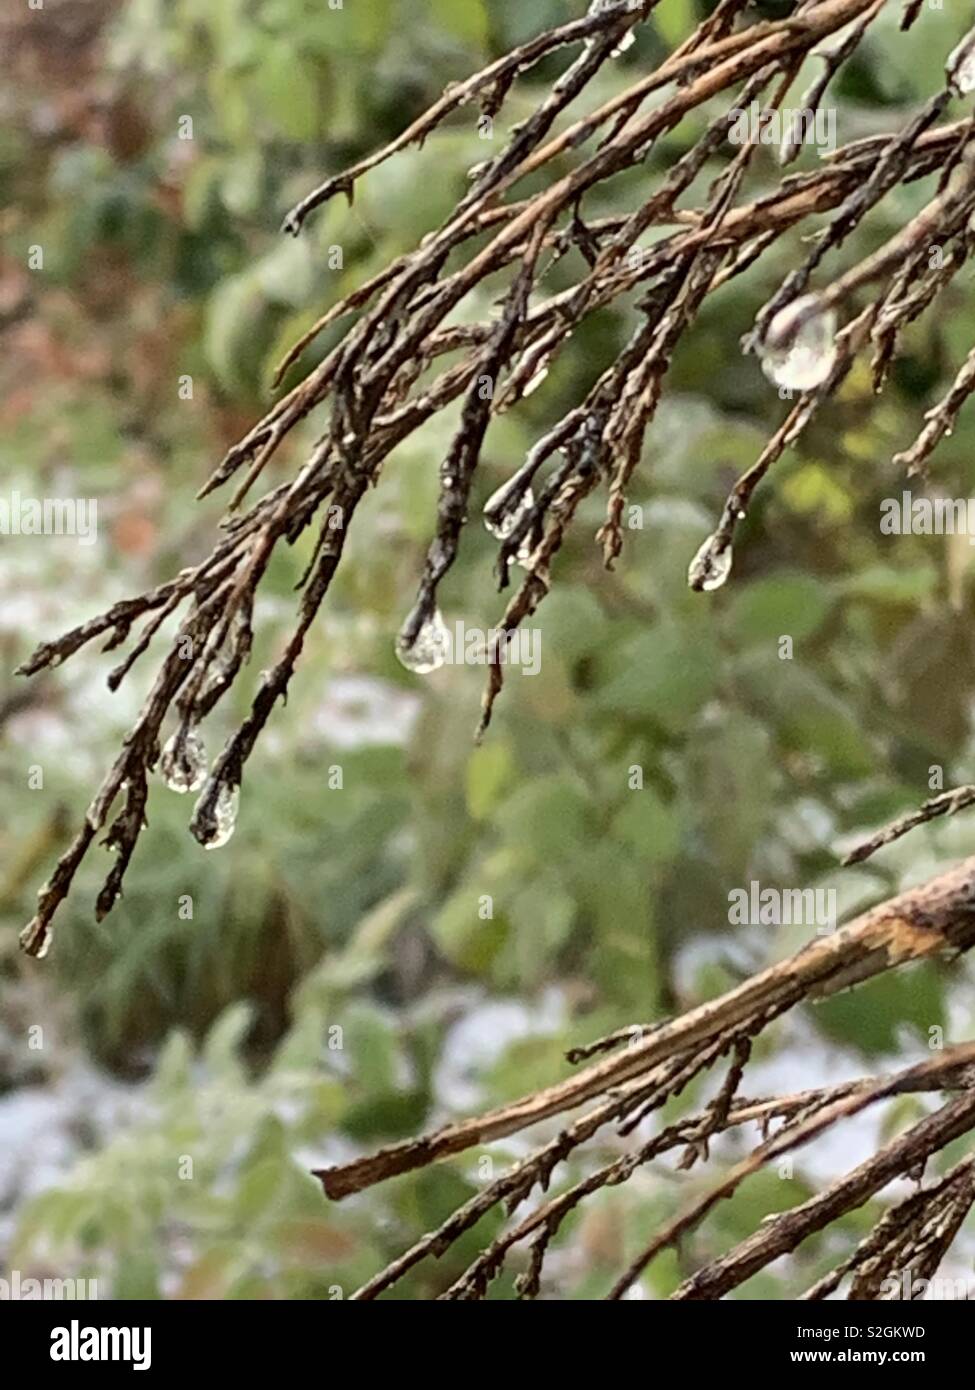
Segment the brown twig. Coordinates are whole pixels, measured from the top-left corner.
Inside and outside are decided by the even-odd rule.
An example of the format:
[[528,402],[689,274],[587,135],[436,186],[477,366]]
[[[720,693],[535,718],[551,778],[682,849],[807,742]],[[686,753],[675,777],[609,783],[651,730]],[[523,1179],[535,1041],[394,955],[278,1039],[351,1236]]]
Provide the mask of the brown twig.
[[918,809],[907,813],[893,821],[848,852],[843,859],[843,865],[850,865],[865,861],[881,848],[897,840],[914,828],[942,816],[954,814],[975,803],[975,785],[966,785],[948,791],[928,800]]
[[[794,228],[824,211],[833,215],[806,262],[771,299],[755,324],[758,342],[769,315],[804,289],[811,275],[897,184],[934,174],[940,185],[924,216],[834,285],[833,298],[880,288],[838,336],[837,367],[823,386],[802,399],[733,492],[716,534],[727,544],[758,483],[839,384],[876,327],[882,362],[889,360],[900,324],[932,300],[948,280],[929,277],[909,292],[902,277],[924,243],[948,238],[953,271],[969,257],[972,239],[964,229],[969,121],[936,127],[949,91],[938,92],[898,131],[838,149],[813,172],[788,175],[748,200],[744,190],[753,151],[742,149],[714,182],[702,207],[677,206],[726,136],[737,97],[750,99],[771,85],[771,107],[779,107],[803,59],[836,35],[846,57],[871,27],[879,0],[803,0],[782,20],[750,22],[742,0],[723,0],[668,58],[589,110],[584,101],[623,36],[650,17],[654,3],[615,4],[536,36],[451,89],[393,142],[315,189],[289,216],[293,231],[312,210],[407,145],[421,140],[471,100],[496,115],[522,75],[572,44],[579,50],[488,162],[441,226],[326,313],[284,360],[289,366],[324,326],[354,315],[337,344],[225,455],[201,490],[202,497],[235,480],[225,534],[203,563],[37,649],[20,668],[30,676],[59,664],[99,637],[115,649],[141,630],[108,681],[114,689],[146,653],[168,617],[180,619],[147,703],[93,800],[81,829],[44,887],[22,943],[34,955],[47,949],[53,920],[96,836],[105,828],[117,857],[96,906],[101,914],[118,898],[141,831],[168,718],[176,717],[172,762],[189,776],[187,747],[200,747],[199,726],[246,674],[255,596],[276,550],[315,526],[317,535],[285,654],[252,695],[250,713],[213,762],[190,823],[196,837],[212,845],[242,782],[247,760],[295,674],[310,625],[327,596],[361,497],[378,482],[391,451],[433,416],[463,398],[462,423],[444,463],[433,534],[399,647],[404,651],[435,607],[439,585],[454,562],[490,427],[556,359],[581,321],[640,287],[640,323],[623,351],[602,370],[594,388],[539,438],[505,494],[517,510],[498,545],[497,575],[503,589],[520,563],[526,572],[498,625],[509,635],[534,614],[550,590],[553,566],[585,497],[605,485],[608,511],[599,537],[607,565],[621,549],[620,517],[673,356],[705,301]],[[619,217],[591,221],[582,206],[592,190],[647,162],[667,133],[706,102],[725,105],[671,170]],[[293,475],[244,510],[245,500],[299,424],[315,411],[327,413],[325,428]],[[450,318],[456,307],[498,274],[508,277],[499,320],[457,326]],[[543,283],[549,255],[581,249],[584,268],[574,285],[546,298]],[[971,386],[967,366],[918,445],[923,453],[947,431]],[[487,729],[504,674],[496,659],[489,669],[479,733]],[[533,192],[521,185],[558,161],[560,174]],[[650,251],[637,238],[652,228],[666,229]],[[128,783],[123,811],[107,824],[123,783]],[[555,126],[574,103],[583,107],[562,129]],[[435,374],[431,369],[448,353],[460,356]]]
[[350,1195],[387,1178],[504,1137],[537,1122],[572,1109],[618,1085],[649,1073],[658,1064],[709,1044],[746,1026],[786,1000],[822,999],[901,964],[943,954],[967,951],[975,942],[975,858],[919,887],[909,890],[872,909],[831,934],[814,940],[792,957],[757,974],[729,992],[661,1026],[620,1054],[613,1054],[549,1088],[472,1119],[458,1121],[428,1135],[384,1148],[377,1153],[320,1171],[326,1193],[334,1199]]

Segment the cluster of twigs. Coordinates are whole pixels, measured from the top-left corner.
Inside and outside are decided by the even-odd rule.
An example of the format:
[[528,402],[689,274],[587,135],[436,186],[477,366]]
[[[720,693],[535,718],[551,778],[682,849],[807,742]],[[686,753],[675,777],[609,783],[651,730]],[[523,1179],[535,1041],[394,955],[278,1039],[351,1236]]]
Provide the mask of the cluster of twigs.
[[[551,564],[582,500],[598,486],[607,489],[606,519],[597,536],[609,567],[621,551],[624,500],[676,346],[706,298],[754,263],[776,240],[815,214],[834,213],[806,256],[760,313],[745,348],[762,350],[782,310],[801,303],[803,315],[866,301],[837,335],[831,369],[820,385],[802,393],[755,463],[734,486],[716,529],[691,566],[690,584],[705,589],[726,576],[734,533],[760,480],[844,378],[857,352],[872,346],[879,387],[904,327],[932,302],[972,252],[973,122],[937,124],[952,95],[953,76],[899,132],[846,145],[811,172],[790,174],[750,201],[741,196],[757,147],[744,144],[696,206],[678,206],[725,143],[738,107],[763,97],[769,113],[780,107],[806,56],[820,53],[824,71],[803,100],[821,103],[830,79],[861,43],[885,0],[802,0],[785,19],[754,22],[744,0],[722,0],[681,46],[649,74],[558,130],[559,119],[654,8],[654,0],[615,0],[531,40],[445,92],[440,100],[388,146],[317,188],[288,215],[284,227],[297,235],[310,212],[338,193],[353,198],[357,179],[470,103],[497,117],[513,85],[540,60],[568,48],[575,54],[529,118],[512,129],[501,152],[474,170],[472,186],[442,227],[326,313],[281,363],[281,376],[326,327],[357,312],[342,340],[229,451],[200,494],[236,481],[223,537],[205,561],[36,650],[20,670],[29,676],[60,663],[93,639],[116,649],[142,627],[108,684],[114,690],[169,618],[182,616],[147,700],[72,843],[41,890],[36,914],[21,937],[29,954],[45,952],[53,918],[92,842],[102,833],[117,857],[95,905],[99,918],[112,909],[143,826],[151,776],[160,758],[163,725],[176,715],[166,759],[171,783],[192,790],[203,776],[198,726],[239,677],[251,649],[253,600],[275,548],[317,527],[315,550],[302,584],[298,624],[277,664],[263,674],[248,715],[209,768],[190,830],[205,846],[223,842],[247,762],[276,702],[284,699],[305,641],[335,574],[354,512],[393,448],[435,414],[460,400],[460,422],[440,469],[440,498],[417,596],[397,643],[408,654],[437,611],[437,590],[457,554],[485,436],[494,418],[533,388],[586,315],[639,289],[638,322],[628,343],[582,400],[545,432],[493,503],[499,588],[508,588],[516,561],[525,571],[497,626],[510,634],[536,610],[549,589]],[[812,297],[806,294],[812,274],[893,187],[933,174],[938,185],[926,208],[887,244]],[[647,160],[660,138],[699,108],[716,106],[705,131],[629,215],[585,222],[583,204],[590,191]],[[319,408],[325,427],[296,474],[243,511],[243,501],[293,428]],[[906,457],[919,470],[975,384],[969,363]],[[512,274],[495,319],[459,325],[446,320],[480,285],[508,269]],[[541,283],[551,260],[576,250],[585,268],[573,288],[546,296]],[[486,728],[504,676],[497,652],[489,667],[480,729]],[[547,169],[554,175],[543,191],[519,199],[513,191],[528,175]],[[668,230],[645,249],[638,238],[660,226]],[[554,173],[573,152],[577,160],[566,173]],[[903,25],[914,23],[918,6],[908,6]]]
[[[846,1282],[850,1299],[920,1297],[975,1202],[975,1155],[968,1155],[944,1176],[922,1185],[926,1163],[954,1140],[975,1130],[975,1043],[958,1044],[892,1075],[865,1078],[772,1098],[745,1098],[739,1094],[756,1035],[801,1003],[821,1001],[889,970],[934,957],[958,957],[975,946],[975,858],[872,909],[716,999],[661,1025],[627,1027],[566,1055],[571,1064],[610,1054],[567,1080],[503,1107],[317,1173],[329,1198],[339,1200],[387,1179],[491,1143],[584,1106],[591,1107],[495,1180],[355,1292],[356,1300],[376,1299],[426,1258],[442,1256],[494,1206],[511,1216],[537,1190],[546,1194],[558,1167],[611,1125],[620,1137],[631,1134],[697,1077],[728,1062],[716,1096],[706,1107],[654,1132],[634,1148],[548,1196],[502,1232],[442,1294],[441,1299],[482,1299],[514,1249],[528,1248],[516,1286],[520,1298],[537,1296],[548,1246],[570,1213],[591,1194],[626,1183],[639,1168],[666,1154],[679,1153],[678,1168],[686,1170],[708,1159],[715,1138],[754,1124],[761,1138],[752,1151],[666,1223],[615,1282],[607,1297],[621,1299],[660,1252],[679,1245],[721,1201],[730,1198],[750,1175],[869,1107],[901,1094],[942,1093],[941,1105],[806,1202],[765,1220],[756,1232],[682,1282],[672,1299],[718,1299],[902,1177],[919,1184],[911,1195],[892,1204],[853,1251],[801,1295],[808,1300],[826,1299]],[[965,809],[975,801],[975,788],[963,787],[938,797],[883,828],[849,854],[846,862],[859,862],[920,824]]]
[[[342,557],[349,523],[395,447],[437,413],[459,402],[459,424],[440,467],[440,498],[418,590],[397,642],[407,657],[436,618],[438,588],[456,558],[486,434],[496,416],[533,390],[584,318],[616,300],[635,304],[636,323],[628,342],[579,402],[547,429],[492,503],[499,589],[510,588],[515,564],[524,571],[498,625],[510,634],[534,612],[549,590],[551,565],[583,499],[602,486],[608,501],[597,539],[608,567],[621,553],[624,502],[676,348],[704,302],[793,230],[825,216],[806,255],[758,314],[744,350],[787,355],[809,322],[844,315],[816,383],[803,390],[755,462],[734,486],[714,532],[689,567],[692,588],[713,588],[727,576],[735,532],[760,481],[843,381],[858,353],[872,351],[876,387],[881,390],[904,328],[938,298],[975,245],[975,120],[942,121],[953,95],[964,92],[971,37],[948,59],[944,85],[896,131],[841,146],[811,171],[787,174],[746,194],[758,148],[745,142],[702,193],[702,173],[725,148],[737,110],[759,100],[768,115],[780,110],[806,58],[818,54],[824,67],[802,102],[818,107],[836,73],[866,39],[886,0],[799,0],[783,19],[757,20],[745,0],[720,0],[690,36],[655,69],[580,117],[562,119],[652,12],[656,0],[600,0],[586,15],[541,34],[455,85],[391,144],[318,187],[287,215],[284,230],[297,235],[312,211],[340,193],[352,200],[360,177],[471,104],[496,119],[514,85],[542,60],[568,50],[563,72],[493,157],[471,171],[471,187],[441,227],[326,313],[281,362],[279,381],[327,327],[356,315],[335,347],[268,411],[213,472],[200,495],[234,482],[224,536],[205,561],[36,650],[21,669],[28,676],[57,665],[96,638],[114,650],[140,631],[108,682],[114,690],[171,616],[180,622],[141,713],[40,897],[21,942],[35,956],[48,949],[52,920],[89,848],[102,832],[117,857],[96,903],[99,917],[112,909],[144,823],[150,778],[160,759],[170,784],[200,791],[190,829],[204,846],[223,842],[248,758],[290,680]],[[512,1210],[574,1150],[611,1122],[628,1132],[701,1073],[731,1058],[717,1099],[539,1206],[495,1241],[445,1296],[479,1298],[515,1243],[530,1242],[522,1293],[536,1294],[546,1249],[565,1217],[591,1191],[625,1181],[641,1164],[678,1147],[686,1167],[705,1155],[712,1138],[753,1121],[780,1127],[725,1179],[666,1228],[615,1286],[619,1297],[658,1250],[674,1242],[761,1163],[804,1143],[843,1117],[905,1089],[961,1092],[815,1201],[785,1214],[684,1284],[677,1297],[716,1297],[975,1123],[975,1095],[966,1089],[975,1046],[959,1047],[897,1076],[768,1101],[738,1098],[752,1038],[783,1012],[898,964],[975,942],[975,862],[890,902],[719,999],[668,1024],[593,1045],[604,1057],[562,1084],[479,1119],[465,1122],[322,1175],[332,1197],[584,1105],[592,1106],[359,1292],[374,1297],[425,1255],[440,1253],[498,1201]],[[206,773],[197,728],[239,677],[251,651],[254,598],[274,551],[314,529],[318,537],[301,588],[298,623],[279,660],[262,676],[248,714]],[[893,1259],[928,1267],[972,1202],[971,1164],[892,1210],[849,1261],[808,1295],[821,1297],[849,1272],[859,1288],[874,1288]],[[925,208],[879,249],[812,293],[812,279],[892,189],[929,176],[934,186]],[[662,137],[703,108],[706,130],[626,215],[586,220],[586,196],[649,159]],[[323,413],[322,431],[294,476],[243,507],[283,440],[315,410]],[[975,386],[972,357],[902,460],[919,472]],[[500,276],[499,311],[485,322],[458,322],[450,316]],[[581,267],[572,288],[546,294],[544,277],[553,260],[575,254]],[[498,655],[490,666],[480,728],[486,729],[503,679]],[[968,788],[946,805],[930,803],[921,820],[969,803]],[[541,170],[551,176],[539,192],[518,195],[518,185]],[[922,8],[909,0],[901,24],[910,29]],[[798,151],[792,130],[781,153],[786,166]],[[175,717],[164,753],[162,726]]]
[[[760,1167],[809,1143],[828,1129],[875,1104],[906,1093],[950,1093],[938,1108],[882,1146],[875,1155],[801,1205],[770,1218],[740,1245],[700,1268],[673,1293],[676,1299],[719,1298],[900,1177],[921,1175],[928,1158],[975,1127],[975,1043],[958,1044],[891,1076],[868,1078],[774,1098],[746,1098],[739,1095],[754,1038],[776,1018],[805,1001],[821,1000],[891,968],[939,955],[964,953],[975,944],[975,858],[954,870],[883,904],[725,994],[665,1024],[623,1031],[570,1058],[610,1053],[566,1081],[496,1110],[319,1173],[328,1196],[339,1199],[385,1179],[483,1145],[568,1111],[589,1107],[528,1156],[512,1166],[353,1295],[358,1299],[375,1299],[427,1256],[440,1256],[497,1204],[510,1214],[536,1190],[547,1191],[556,1168],[607,1126],[628,1135],[701,1074],[730,1059],[716,1096],[705,1108],[660,1129],[633,1149],[541,1201],[493,1241],[440,1297],[448,1299],[480,1299],[514,1247],[527,1243],[526,1269],[517,1280],[521,1297],[538,1294],[545,1251],[564,1220],[589,1194],[626,1182],[639,1168],[666,1153],[679,1152],[681,1169],[705,1160],[716,1137],[755,1123],[762,1137],[752,1151],[663,1225],[615,1284],[608,1297],[621,1298],[656,1255],[679,1242]],[[823,1298],[851,1276],[851,1296],[871,1296],[888,1279],[929,1278],[975,1198],[971,1158],[946,1177],[890,1208],[854,1253],[806,1292],[805,1298]]]

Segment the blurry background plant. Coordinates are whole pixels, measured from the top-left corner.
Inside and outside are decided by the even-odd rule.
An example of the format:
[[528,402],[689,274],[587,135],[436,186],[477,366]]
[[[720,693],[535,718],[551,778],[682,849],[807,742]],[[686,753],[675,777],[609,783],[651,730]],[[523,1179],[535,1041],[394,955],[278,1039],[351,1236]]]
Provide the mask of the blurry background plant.
[[[728,890],[748,884],[835,887],[847,913],[965,851],[965,820],[925,829],[866,866],[837,873],[836,843],[927,797],[932,766],[948,787],[975,777],[971,714],[975,651],[966,623],[972,550],[966,538],[881,537],[878,504],[903,486],[892,459],[971,345],[972,277],[958,276],[943,311],[912,326],[880,404],[859,367],[749,509],[732,584],[707,600],[687,590],[687,562],[785,406],[737,341],[789,265],[783,247],[709,303],[678,352],[631,500],[640,507],[614,574],[591,543],[604,503],[589,498],[542,612],[542,673],[512,678],[485,745],[471,749],[484,671],[451,665],[424,681],[400,669],[391,646],[421,561],[451,421],[441,415],[406,445],[347,545],[348,558],[290,693],[251,764],[236,837],[210,856],[186,833],[186,802],[160,789],[123,903],[97,927],[86,914],[99,874],[89,864],[43,968],[15,951],[37,882],[135,710],[140,686],[106,695],[107,661],[93,651],[31,687],[0,676],[3,1020],[0,1030],[0,1259],[27,1267],[98,1275],[114,1294],[336,1298],[446,1214],[521,1142],[396,1182],[338,1209],[325,1205],[308,1167],[551,1080],[572,1043],[694,1003],[800,944],[806,928],[729,929]],[[0,21],[9,79],[0,98],[2,426],[9,489],[99,499],[100,542],[3,537],[0,558],[0,650],[7,673],[35,644],[206,554],[221,504],[191,500],[221,454],[261,413],[280,354],[328,305],[409,248],[453,207],[484,150],[473,109],[364,179],[352,208],[336,200],[296,239],[278,237],[280,213],[321,177],[394,135],[451,80],[582,7],[559,0],[349,0],[338,10],[316,0],[50,0]],[[924,1052],[933,1026],[967,1037],[972,1007],[944,966],[897,973],[781,1025],[757,1050],[764,1075],[799,1086]],[[891,4],[834,85],[839,142],[890,129],[936,87],[964,19],[926,6],[907,44]],[[695,1176],[650,1170],[568,1222],[546,1287],[563,1298],[597,1295]],[[802,1155],[792,1179],[760,1174],[719,1210],[715,1227],[648,1270],[646,1291],[665,1294],[686,1270],[869,1149],[876,1131],[868,1120]],[[628,329],[615,307],[586,321],[537,394],[501,420],[487,459],[497,486]],[[664,0],[631,49],[596,79],[602,96],[676,44],[708,6],[703,0]],[[491,538],[472,526],[451,580],[454,609],[472,626],[496,621]],[[744,1292],[787,1297],[832,1262],[837,1234],[868,1229],[869,1207]],[[307,556],[288,552],[271,569],[252,665],[267,665]],[[937,489],[952,497],[970,494],[975,417],[967,415],[937,454]],[[916,212],[922,195],[911,187],[887,197],[858,241],[862,255]],[[438,1266],[405,1280],[399,1296],[426,1297],[450,1281],[484,1237],[479,1227]],[[663,139],[646,172],[654,180],[703,128],[692,121]],[[504,115],[515,122],[559,69],[543,61]],[[30,245],[44,246],[44,272],[27,270]],[[906,1123],[922,1102],[904,1099],[895,1123]],[[794,659],[779,660],[780,635],[795,639]],[[599,215],[623,210],[604,189]]]

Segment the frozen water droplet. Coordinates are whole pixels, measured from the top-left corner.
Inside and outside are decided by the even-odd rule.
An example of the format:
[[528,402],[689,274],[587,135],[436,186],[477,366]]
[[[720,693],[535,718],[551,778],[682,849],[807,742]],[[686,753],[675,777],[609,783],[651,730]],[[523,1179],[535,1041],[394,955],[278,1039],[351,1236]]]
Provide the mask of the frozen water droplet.
[[827,379],[836,361],[835,337],[837,322],[834,310],[817,310],[818,301],[816,295],[806,295],[786,306],[775,315],[759,348],[764,372],[777,386],[802,391],[814,389]]
[[693,590],[709,592],[716,590],[723,586],[729,576],[732,566],[733,555],[731,544],[715,535],[711,535],[703,543],[692,560],[688,570],[688,584]]
[[234,833],[239,805],[239,787],[233,787],[225,783],[220,783],[215,810],[215,824],[213,832],[204,844],[204,849],[211,850],[221,847],[227,843]]
[[180,794],[198,790],[206,779],[207,767],[206,750],[201,737],[193,731],[188,730],[180,746],[179,731],[173,734],[164,746],[160,761],[160,771],[168,788]]
[[448,657],[449,633],[439,609],[435,609],[432,615],[421,627],[412,645],[407,644],[402,629],[397,638],[395,648],[397,657],[406,668],[418,674],[428,674],[442,667]]
[[975,91],[975,30],[967,35],[948,57],[946,64],[946,70],[952,87],[959,95],[965,95]]
[[534,508],[535,501],[532,489],[527,487],[510,511],[506,509],[506,502],[514,500],[514,492],[509,482],[497,490],[488,500],[483,510],[485,527],[492,536],[500,540],[506,540],[513,532],[523,519],[527,512]]

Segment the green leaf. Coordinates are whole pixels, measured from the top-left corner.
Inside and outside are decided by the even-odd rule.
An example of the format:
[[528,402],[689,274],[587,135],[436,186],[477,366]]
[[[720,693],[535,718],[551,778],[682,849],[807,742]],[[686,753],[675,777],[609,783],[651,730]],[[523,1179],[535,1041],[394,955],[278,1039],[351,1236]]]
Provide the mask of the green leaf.
[[344,1023],[344,1046],[358,1084],[370,1092],[394,1091],[398,1074],[397,1061],[398,1047],[392,1020],[379,1010],[366,1004],[360,1004],[348,1011]]
[[577,781],[569,775],[554,775],[538,779],[519,789],[499,812],[499,820],[509,841],[542,862],[558,861],[573,853],[576,846],[586,838],[589,830],[590,801],[588,796]]
[[668,0],[656,8],[653,17],[654,25],[667,44],[669,49],[675,49],[694,28],[693,0]]
[[829,613],[833,600],[829,588],[814,576],[798,574],[778,574],[747,584],[735,593],[730,606],[729,623],[741,642],[774,641],[785,634],[797,641],[809,637],[819,629]]
[[641,789],[629,791],[624,804],[613,819],[611,838],[633,846],[643,862],[655,864],[665,863],[673,858],[680,844],[681,828],[679,817],[675,809],[664,804],[654,789],[646,786]]
[[860,598],[882,603],[902,605],[917,605],[935,593],[939,581],[935,567],[927,562],[913,566],[873,565],[862,568],[843,578],[839,586],[842,593],[851,598]]
[[750,1177],[738,1190],[731,1201],[723,1204],[718,1215],[721,1225],[736,1241],[753,1235],[766,1217],[795,1207],[812,1195],[809,1185],[801,1179],[797,1171],[795,1177],[783,1177],[774,1162]]
[[309,240],[300,238],[287,238],[279,241],[254,267],[253,274],[267,300],[293,308],[306,301],[312,292],[315,273],[314,259]]
[[513,774],[513,756],[510,743],[498,738],[475,749],[468,762],[466,773],[466,790],[468,811],[474,820],[483,820],[497,805]]
[[548,598],[540,612],[545,645],[549,652],[557,655],[560,660],[568,664],[598,650],[605,639],[607,615],[592,592],[578,585],[567,585],[560,589],[556,588]]
[[565,0],[533,0],[530,6],[523,0],[490,0],[492,24],[498,33],[498,42],[506,49],[525,42],[547,28],[566,22]]
[[160,1277],[159,1261],[151,1251],[133,1251],[122,1255],[117,1262],[112,1288],[112,1297],[118,1300],[149,1301],[158,1299],[160,1295],[159,1281]]
[[249,1166],[241,1176],[234,1199],[235,1218],[248,1227],[257,1223],[273,1209],[276,1199],[282,1188],[285,1164],[278,1158],[268,1158]]
[[370,1096],[369,1100],[350,1107],[343,1120],[343,1128],[350,1135],[363,1142],[382,1136],[398,1138],[414,1134],[422,1124],[427,1110],[427,1099],[424,1094],[400,1090]]
[[431,922],[431,934],[439,949],[458,968],[481,976],[488,971],[504,945],[509,933],[509,922],[495,903],[492,918],[482,918],[479,914],[479,904],[486,891],[482,883],[475,887],[470,883],[450,897]]
[[529,884],[512,894],[506,905],[506,912],[513,928],[506,947],[504,963],[514,982],[521,988],[528,988],[541,983],[547,978],[558,952],[568,941],[576,915],[576,902],[554,876],[547,876],[540,881]]
[[488,20],[482,0],[430,0],[432,19],[439,28],[455,35],[464,42],[480,49],[486,48],[488,37]]
[[196,232],[202,229],[218,206],[218,193],[222,188],[226,177],[220,160],[213,158],[203,158],[195,161],[188,170],[183,189],[183,215],[187,226]]
[[862,777],[874,770],[870,726],[862,720],[852,702],[839,696],[824,680],[796,661],[780,661],[763,653],[760,659],[750,656],[739,664],[737,670],[744,689],[748,690],[755,713],[771,723],[788,746],[815,760],[826,771],[840,777]]
[[724,872],[735,882],[741,877],[754,848],[770,818],[773,799],[774,771],[769,734],[761,724],[733,708],[702,729],[686,753],[684,791],[689,809],[701,831],[701,839]]
[[701,632],[664,625],[660,625],[650,631],[637,636],[610,653],[606,659],[606,680],[595,693],[596,707],[605,713],[658,720],[669,732],[680,732],[688,727],[702,706],[713,694],[718,678],[718,655],[709,636]]
[[944,1004],[942,983],[936,967],[926,963],[886,975],[824,1001],[813,1009],[813,1018],[828,1035],[873,1057],[897,1049],[900,1032],[905,1025],[913,1027],[921,1038],[927,1039],[927,1029],[944,1024]]
[[220,182],[220,188],[223,201],[228,210],[237,216],[245,216],[255,211],[259,205],[263,189],[264,162],[261,149],[253,149],[235,152],[231,157],[230,163],[223,173]]
[[207,90],[211,108],[216,116],[222,135],[233,144],[242,143],[249,133],[253,133],[252,119],[253,114],[245,88],[239,74],[229,67],[214,65],[208,77]]
[[239,1077],[242,1073],[239,1052],[253,1019],[253,1008],[248,1002],[240,1001],[226,1008],[210,1029],[202,1049],[203,1060],[217,1077]]
[[229,278],[214,294],[209,304],[205,328],[204,347],[208,359],[221,383],[231,390],[242,390],[248,386],[261,359],[261,332],[266,303],[261,287],[253,273]]
[[854,502],[850,492],[824,464],[812,462],[804,465],[791,475],[783,480],[780,491],[782,500],[797,514],[819,516],[825,523],[848,524],[853,514]]
[[160,1096],[175,1094],[188,1085],[193,1056],[192,1047],[188,1035],[181,1030],[174,1030],[167,1039],[158,1060],[154,1077],[154,1087]]
[[297,141],[310,141],[318,133],[320,117],[318,85],[308,65],[303,60],[289,39],[267,45],[260,68],[251,80],[262,108],[281,136]]

